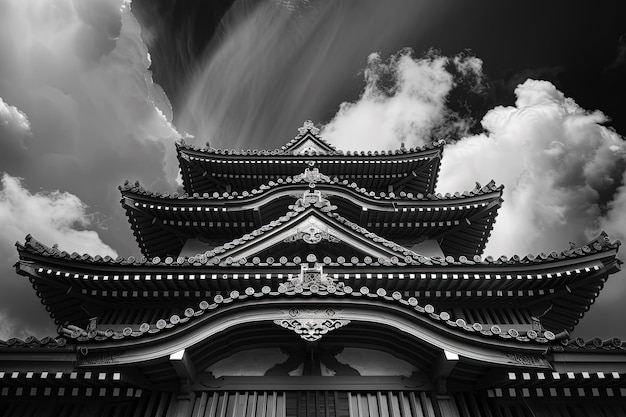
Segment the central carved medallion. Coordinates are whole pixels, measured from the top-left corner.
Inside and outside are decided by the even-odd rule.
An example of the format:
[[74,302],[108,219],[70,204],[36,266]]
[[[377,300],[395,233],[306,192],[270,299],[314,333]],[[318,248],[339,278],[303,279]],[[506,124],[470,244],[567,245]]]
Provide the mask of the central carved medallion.
[[306,341],[312,342],[321,339],[324,334],[349,324],[350,320],[340,317],[338,313],[335,309],[301,309],[293,308],[288,311],[285,318],[274,320],[274,323],[280,326],[293,331]]
[[293,234],[284,239],[284,243],[290,243],[301,240],[309,244],[317,244],[323,240],[328,241],[332,243],[336,243],[340,242],[340,239],[333,235],[329,227],[328,227],[322,222],[311,216],[304,222],[293,230]]

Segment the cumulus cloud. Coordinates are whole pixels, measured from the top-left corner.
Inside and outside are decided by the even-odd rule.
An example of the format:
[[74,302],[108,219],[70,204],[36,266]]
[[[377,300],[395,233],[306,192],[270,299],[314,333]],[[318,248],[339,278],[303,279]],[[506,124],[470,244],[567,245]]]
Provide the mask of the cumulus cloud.
[[14,106],[8,105],[0,96],[0,127],[2,130],[0,138],[4,138],[9,135],[13,134],[21,137],[30,135],[30,124],[26,115]]
[[[546,81],[528,80],[515,89],[517,99],[514,106],[499,106],[489,111],[481,121],[486,133],[467,137],[445,148],[438,188],[441,192],[469,188],[475,181],[486,182],[492,179],[505,185],[504,200],[486,250],[487,254],[502,255],[535,253],[565,249],[569,242],[583,244],[604,229],[612,239],[626,238],[626,194],[624,172],[626,147],[623,137],[602,125],[608,120],[602,112],[585,110]],[[623,272],[609,279],[598,301],[577,327],[575,335],[586,337],[624,335],[620,329],[607,325],[606,317],[626,315],[622,298],[626,288]]]
[[516,101],[514,106],[498,106],[486,112],[481,121],[483,133],[463,136],[463,125],[472,123],[450,109],[450,95],[462,83],[465,89],[480,94],[485,89],[481,60],[468,54],[448,58],[431,51],[423,58],[415,58],[409,49],[392,56],[386,63],[378,54],[370,55],[365,72],[365,86],[358,101],[343,103],[335,116],[322,130],[323,137],[341,149],[397,149],[403,141],[407,147],[421,146],[441,137],[447,141],[438,184],[439,192],[455,192],[474,188],[476,181],[484,184],[492,180],[505,185],[504,198],[486,253],[495,255],[520,253],[524,254],[564,249],[570,241],[581,244],[604,228],[617,237],[624,236],[626,219],[621,208],[626,208],[624,184],[626,146],[621,135],[602,125],[609,120],[602,112],[585,110],[547,81],[528,80],[515,88]]
[[7,154],[14,155],[27,149],[26,141],[31,134],[31,128],[27,115],[14,106],[7,104],[0,96],[0,141]]
[[472,89],[479,91],[482,85],[482,62],[476,57],[459,55],[451,59],[432,51],[423,58],[415,58],[411,50],[405,50],[393,56],[386,62],[382,60],[379,53],[370,54],[364,74],[366,86],[357,102],[343,102],[335,116],[322,130],[322,136],[331,143],[342,149],[351,150],[390,149],[399,147],[400,142],[404,142],[407,147],[422,146],[431,141],[434,136],[447,136],[468,129],[465,121],[446,106],[449,94],[461,79],[469,80]]
[[4,174],[1,181],[2,187],[0,191],[0,221],[3,225],[3,233],[7,240],[14,242],[22,239],[26,234],[30,233],[45,242],[55,243],[68,252],[76,251],[80,253],[93,253],[114,256],[118,256],[114,250],[102,242],[97,233],[84,229],[92,224],[86,205],[76,196],[66,192],[55,191],[32,194],[25,188],[19,179]]
[[[86,229],[93,226],[92,217],[88,212],[85,204],[76,196],[66,192],[57,191],[32,193],[25,188],[21,180],[4,173],[0,183],[0,222],[3,226],[2,238],[0,242],[0,257],[3,270],[7,274],[11,265],[18,259],[13,243],[23,240],[28,233],[49,244],[57,243],[60,248],[69,252],[94,253],[116,257],[117,252],[103,242],[96,231]],[[23,301],[34,297],[30,285],[20,285],[26,280],[15,277],[15,281],[3,283],[3,291],[0,291],[0,315],[10,317],[10,320],[3,320],[3,327],[0,327],[0,339],[11,337],[10,330],[17,330],[26,335],[29,330],[36,332],[47,328],[29,320],[36,312]]]
[[[19,311],[16,301],[8,315],[21,323],[32,317],[26,307],[38,308],[34,293],[10,267],[15,258],[14,242],[31,233],[46,244],[58,243],[61,250],[95,254],[112,253],[111,246],[124,255],[137,254],[138,250],[119,202],[118,185],[129,179],[160,190],[171,191],[175,189],[174,142],[179,136],[171,121],[173,112],[164,91],[153,82],[148,51],[141,38],[141,29],[130,9],[130,2],[122,0],[47,1],[31,0],[4,0],[0,9],[0,166],[4,172],[2,217],[3,233],[0,238],[3,260],[0,272],[3,297],[13,296],[3,307],[7,308],[13,300],[22,299],[23,309]],[[63,190],[67,192],[27,192],[15,177],[24,178],[32,190]],[[93,222],[94,213],[98,213],[97,224]],[[96,232],[85,229],[100,226]],[[94,212],[87,214],[86,205]]]
[[[450,98],[454,87],[464,82],[466,90],[480,93],[484,90],[481,62],[468,55],[450,58],[432,55],[417,59],[403,51],[384,63],[377,54],[371,55],[365,73],[366,86],[357,102],[343,104],[333,119],[323,130],[324,137],[341,149],[398,148],[403,141],[407,147],[421,145],[443,136],[447,140],[437,188],[442,193],[473,189],[477,181],[484,184],[492,180],[505,185],[503,200],[485,255],[534,254],[567,248],[569,243],[583,244],[604,230],[614,239],[626,239],[626,148],[624,137],[603,125],[609,120],[602,112],[584,109],[549,82],[529,79],[517,86],[515,105],[494,107],[481,118],[482,134],[468,135],[462,125],[472,123],[450,109]],[[604,337],[619,334],[620,330],[603,325],[607,314],[626,314],[621,298],[626,288],[623,273],[611,278],[600,300],[577,329],[578,334]]]
[[[438,187],[442,192],[471,188],[475,180],[484,183],[492,179],[505,185],[504,201],[486,251],[493,254],[534,253],[563,248],[571,241],[581,244],[598,231],[600,217],[606,212],[606,204],[621,183],[625,150],[624,141],[618,134],[602,125],[607,119],[600,111],[587,111],[565,96],[547,81],[528,80],[515,89],[517,99],[514,106],[499,106],[489,111],[481,121],[486,133],[468,137],[446,147]],[[608,231],[618,231],[611,226]]]
[[136,249],[119,205],[119,196],[116,187],[127,179],[139,179],[143,184],[170,191],[176,188],[173,143],[179,136],[171,122],[172,110],[164,91],[152,81],[148,51],[141,38],[141,28],[131,12],[130,3],[122,0],[89,0],[85,2],[66,0],[47,2],[32,0],[9,0],[4,2],[0,20],[0,97],[27,117],[31,132],[20,148],[0,140],[0,166],[11,175],[26,178],[31,187],[46,189],[65,189],[108,216],[103,221],[112,226],[102,234],[109,243],[128,252]]

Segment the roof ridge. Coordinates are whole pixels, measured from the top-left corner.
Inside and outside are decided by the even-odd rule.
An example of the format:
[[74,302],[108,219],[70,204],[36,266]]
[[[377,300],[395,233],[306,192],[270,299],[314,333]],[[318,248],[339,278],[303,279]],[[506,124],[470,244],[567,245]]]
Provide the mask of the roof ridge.
[[194,192],[191,196],[185,192],[181,194],[175,192],[171,194],[167,192],[162,193],[148,190],[141,185],[138,180],[133,184],[128,180],[118,187],[119,192],[128,192],[149,197],[173,200],[188,200],[193,199],[198,200],[228,200],[252,198],[282,185],[302,183],[323,183],[348,187],[368,198],[372,198],[376,200],[397,200],[404,199],[410,201],[434,201],[441,200],[452,201],[481,196],[489,193],[504,190],[504,184],[497,185],[493,179],[483,187],[478,181],[472,190],[458,191],[453,193],[420,193],[414,194],[410,192],[401,191],[397,193],[391,192],[379,192],[378,195],[373,191],[358,186],[358,184],[323,174],[317,167],[305,168],[304,173],[279,178],[270,181],[250,190],[227,192],[220,193],[216,192],[199,194]]
[[[346,221],[350,227],[360,228],[382,240],[390,242],[411,253],[403,258],[392,259],[389,265],[400,265],[404,264],[429,266],[436,265],[444,266],[449,265],[467,266],[476,265],[501,265],[506,266],[532,264],[537,264],[545,262],[555,262],[568,259],[581,258],[591,254],[604,252],[613,249],[618,249],[621,244],[619,240],[611,242],[606,233],[591,241],[593,245],[584,245],[579,248],[569,249],[559,252],[553,251],[548,254],[542,252],[536,255],[528,254],[522,257],[517,255],[496,257],[475,255],[469,258],[462,255],[456,259],[452,256],[440,257],[436,256],[426,257],[378,236],[334,213],[325,213],[330,216],[336,215]],[[158,256],[150,258],[143,256],[138,259],[132,256],[126,258],[85,254],[81,255],[75,252],[70,254],[55,247],[44,245],[29,234],[24,244],[16,243],[18,250],[54,258],[94,264],[101,264],[135,266],[147,265],[152,266],[185,266],[222,265],[221,259],[218,263],[213,259],[216,254],[209,251],[191,256],[167,257],[163,260]],[[236,266],[257,266],[257,264],[248,262],[241,264],[233,261],[229,264]],[[253,233],[248,233],[237,239],[249,240]],[[380,266],[388,264],[379,262]],[[374,261],[371,266],[377,266]]]
[[31,335],[23,339],[15,337],[4,340],[0,339],[0,349],[5,348],[61,348],[66,346],[67,342],[65,338],[58,336],[53,337],[51,336],[46,336],[40,339]]
[[620,337],[615,336],[610,338],[593,337],[586,339],[578,337],[572,339],[568,337],[560,340],[561,346],[554,346],[553,349],[557,351],[561,351],[567,349],[577,350],[581,349],[590,350],[626,350],[626,346]]
[[443,151],[443,147],[447,143],[442,139],[416,147],[409,148],[405,148],[403,142],[400,148],[392,150],[346,151],[338,150],[319,135],[319,128],[315,127],[312,121],[308,120],[298,129],[300,133],[280,148],[271,150],[263,149],[250,149],[244,150],[213,148],[208,143],[203,147],[185,142],[183,138],[175,143],[177,150],[189,150],[206,153],[219,155],[254,156],[291,156],[286,151],[294,146],[296,143],[309,134],[326,146],[330,152],[326,155],[359,157],[366,156],[384,156],[407,155],[439,148]]

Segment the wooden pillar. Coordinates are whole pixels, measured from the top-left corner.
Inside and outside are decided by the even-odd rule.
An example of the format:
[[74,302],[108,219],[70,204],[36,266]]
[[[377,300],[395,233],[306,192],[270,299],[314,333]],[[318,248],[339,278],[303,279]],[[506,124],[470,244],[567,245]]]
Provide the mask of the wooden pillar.
[[193,385],[196,375],[195,367],[185,349],[183,349],[170,355],[169,359],[180,379],[180,389],[178,394],[175,399],[176,405],[174,408],[172,416],[175,417],[189,417],[192,413],[196,395],[195,392],[190,391],[190,387]]
[[458,362],[459,358],[458,354],[445,350],[440,353],[433,368],[432,381],[438,394],[447,394],[447,380],[450,374]]

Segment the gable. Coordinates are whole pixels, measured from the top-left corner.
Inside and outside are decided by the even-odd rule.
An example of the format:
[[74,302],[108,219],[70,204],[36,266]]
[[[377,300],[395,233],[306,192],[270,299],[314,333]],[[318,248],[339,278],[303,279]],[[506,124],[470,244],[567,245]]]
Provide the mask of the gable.
[[258,256],[265,256],[270,253],[284,254],[286,249],[293,251],[300,247],[307,253],[311,251],[314,245],[316,252],[321,247],[329,248],[335,257],[339,256],[350,257],[357,254],[375,259],[380,259],[384,262],[396,257],[404,257],[408,249],[378,236],[334,213],[336,206],[332,206],[328,200],[318,191],[306,190],[292,207],[292,211],[262,227],[252,232],[212,250],[212,255],[224,259],[229,257],[235,260],[248,259]]
[[313,154],[324,155],[336,152],[335,148],[322,139],[319,135],[320,130],[314,126],[313,122],[309,120],[304,122],[302,127],[298,128],[299,134],[290,142],[281,149],[286,153],[289,153],[295,155],[309,155]]
[[308,134],[294,146],[289,149],[289,152],[295,155],[308,155],[312,154],[325,155],[330,151],[326,145],[312,135]]

